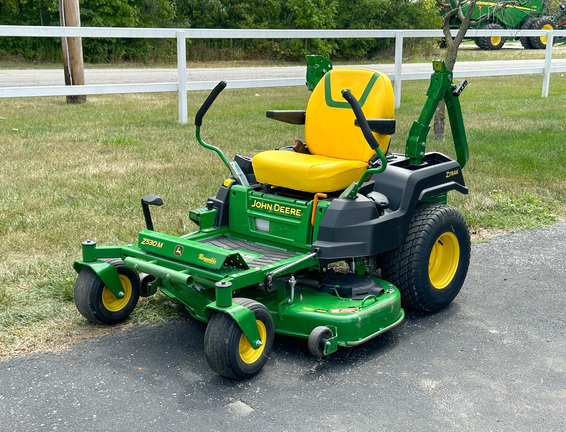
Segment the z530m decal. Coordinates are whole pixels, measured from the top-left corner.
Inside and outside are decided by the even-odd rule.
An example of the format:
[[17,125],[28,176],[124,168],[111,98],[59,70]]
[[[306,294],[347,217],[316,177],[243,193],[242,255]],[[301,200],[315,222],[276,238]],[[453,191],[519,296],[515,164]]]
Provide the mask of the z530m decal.
[[141,244],[143,245],[147,245],[158,248],[162,248],[163,246],[163,242],[158,242],[154,240],[146,238],[143,238]]

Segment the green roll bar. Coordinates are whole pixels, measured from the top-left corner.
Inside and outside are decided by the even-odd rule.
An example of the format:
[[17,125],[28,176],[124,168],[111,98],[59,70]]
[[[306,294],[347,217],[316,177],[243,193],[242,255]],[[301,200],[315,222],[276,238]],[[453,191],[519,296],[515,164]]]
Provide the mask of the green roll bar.
[[448,71],[444,62],[440,60],[432,61],[434,73],[431,76],[429,87],[426,94],[427,99],[418,120],[414,122],[410,130],[406,143],[405,156],[410,159],[410,163],[414,165],[421,165],[425,154],[426,141],[432,119],[441,100],[444,99],[449,117],[452,134],[458,162],[463,169],[469,157],[467,141],[465,131],[461,109],[458,97],[463,90],[467,86],[467,81],[463,80],[457,85],[452,84],[453,75],[452,71]]

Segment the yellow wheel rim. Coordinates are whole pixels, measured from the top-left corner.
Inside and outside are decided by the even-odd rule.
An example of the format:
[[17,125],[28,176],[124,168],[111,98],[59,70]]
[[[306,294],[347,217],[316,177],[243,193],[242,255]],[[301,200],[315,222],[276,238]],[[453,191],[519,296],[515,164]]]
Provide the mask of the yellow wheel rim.
[[460,255],[459,241],[453,232],[445,232],[437,239],[432,249],[429,260],[429,275],[432,285],[437,289],[443,289],[451,282],[457,271]]
[[[553,26],[549,24],[545,24],[542,28],[542,30],[553,30]],[[541,43],[546,44],[547,40],[547,37],[545,36],[541,36],[540,39]]]
[[260,320],[256,320],[260,336],[262,342],[262,346],[255,350],[253,348],[245,335],[242,333],[239,344],[239,353],[241,358],[243,362],[247,364],[251,364],[257,361],[261,356],[263,352],[265,346],[267,333],[264,323]]
[[501,41],[501,37],[499,36],[495,36],[491,37],[491,43],[493,46],[497,46]]
[[112,312],[116,312],[122,310],[128,303],[131,297],[132,293],[132,284],[128,277],[124,275],[119,275],[123,290],[124,294],[124,297],[120,299],[116,299],[116,298],[108,288],[105,285],[102,292],[102,302],[104,306],[108,311]]

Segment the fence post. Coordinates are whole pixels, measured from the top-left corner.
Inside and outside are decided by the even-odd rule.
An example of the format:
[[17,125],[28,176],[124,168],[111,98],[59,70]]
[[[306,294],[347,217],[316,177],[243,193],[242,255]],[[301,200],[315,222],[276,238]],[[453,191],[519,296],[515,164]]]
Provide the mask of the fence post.
[[395,55],[394,78],[394,93],[395,109],[399,108],[401,103],[401,84],[402,66],[403,44],[403,34],[399,31],[395,31]]
[[548,31],[547,34],[546,48],[545,57],[545,61],[543,74],[543,78],[542,97],[548,97],[549,92],[550,74],[552,53],[553,37],[553,31]]
[[[62,53],[65,85],[84,85],[85,81],[82,38],[78,37],[69,37],[65,36],[61,38],[62,46]],[[60,21],[62,27],[81,27],[79,0],[59,0]],[[66,98],[67,103],[84,103],[88,100],[86,95],[68,95]]]
[[177,31],[177,49],[178,89],[179,120],[179,123],[186,124],[188,115],[187,112],[187,82],[186,59],[186,35],[184,31]]

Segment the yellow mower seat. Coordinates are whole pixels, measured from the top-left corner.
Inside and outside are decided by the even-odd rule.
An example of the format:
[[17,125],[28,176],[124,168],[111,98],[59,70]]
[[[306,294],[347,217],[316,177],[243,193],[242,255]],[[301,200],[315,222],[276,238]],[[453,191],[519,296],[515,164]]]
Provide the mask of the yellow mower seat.
[[[325,74],[314,90],[307,105],[305,120],[305,142],[311,154],[277,150],[258,153],[253,159],[254,174],[259,182],[276,186],[307,192],[331,192],[345,189],[353,182],[359,180],[368,166],[368,161],[375,152],[366,141],[360,128],[354,125],[355,116],[349,104],[342,98],[341,91],[347,88],[358,99],[366,118],[392,119],[394,114],[393,90],[389,78],[384,74],[369,70],[344,68],[332,70]],[[383,153],[387,152],[390,139],[390,135],[374,133]]]

